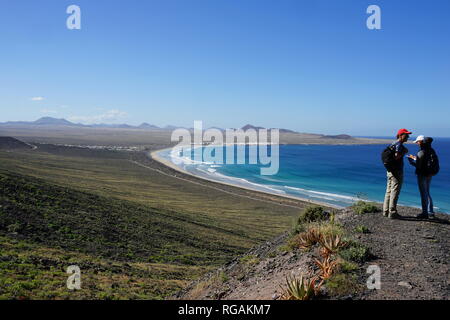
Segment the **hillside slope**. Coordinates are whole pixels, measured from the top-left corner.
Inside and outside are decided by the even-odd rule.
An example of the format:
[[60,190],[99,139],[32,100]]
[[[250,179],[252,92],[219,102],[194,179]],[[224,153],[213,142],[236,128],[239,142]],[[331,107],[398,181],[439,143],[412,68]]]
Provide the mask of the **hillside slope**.
[[34,148],[30,145],[12,137],[4,136],[0,136],[0,150],[8,150],[27,149],[31,149]]
[[[228,243],[208,234],[207,227],[166,210],[157,209],[114,198],[108,198],[47,183],[43,180],[0,170],[0,237],[1,257],[0,296],[6,298],[105,298],[161,298],[203,273],[212,266],[223,263],[246,249]],[[71,264],[79,265],[88,278],[103,278],[99,283],[108,283],[113,286],[102,288],[91,283],[93,287],[71,294],[65,289],[64,269]],[[142,284],[131,290],[128,280]]]
[[[314,228],[329,232],[336,232],[349,241],[355,247],[344,249],[334,260],[339,264],[334,274],[321,288],[317,299],[387,299],[391,300],[414,299],[450,299],[449,249],[450,219],[449,215],[439,214],[435,220],[419,220],[414,217],[420,210],[413,208],[401,207],[399,212],[405,217],[401,220],[391,220],[382,216],[380,212],[358,214],[351,208],[336,212],[336,224],[313,224]],[[286,277],[304,275],[308,277],[318,274],[319,270],[313,259],[321,259],[317,248],[305,251],[292,244],[295,236],[287,233],[273,240],[256,247],[229,263],[203,277],[175,295],[173,299],[262,299],[266,300],[280,299],[286,286]],[[369,276],[366,272],[369,265],[376,265],[380,267],[381,275],[381,290],[367,290],[366,282]]]

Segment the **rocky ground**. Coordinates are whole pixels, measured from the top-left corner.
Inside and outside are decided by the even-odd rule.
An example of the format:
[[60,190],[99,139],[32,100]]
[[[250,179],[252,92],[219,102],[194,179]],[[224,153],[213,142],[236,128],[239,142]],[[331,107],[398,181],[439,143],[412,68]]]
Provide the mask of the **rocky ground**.
[[[378,213],[357,214],[350,208],[342,210],[336,216],[337,222],[343,226],[349,236],[369,248],[372,256],[367,262],[360,263],[355,273],[356,284],[349,284],[355,288],[344,288],[341,294],[330,294],[324,285],[322,299],[362,299],[366,300],[381,299],[397,300],[406,299],[450,299],[449,274],[449,249],[450,219],[448,215],[438,214],[434,220],[419,220],[414,217],[420,212],[417,208],[401,207],[398,212],[404,217],[400,220],[391,220]],[[279,299],[287,276],[303,274],[311,275],[318,270],[313,262],[314,252],[297,250],[285,250],[288,232],[271,241],[263,244],[192,284],[172,298],[181,299]],[[381,290],[367,290],[366,281],[369,276],[366,272],[368,265],[379,265],[381,273]],[[363,225],[366,232],[357,232]]]
[[438,215],[432,220],[416,220],[415,215],[419,214],[420,210],[414,208],[402,207],[399,212],[404,218],[400,220],[391,220],[379,214],[353,215],[347,212],[348,218],[343,220],[344,225],[349,231],[359,225],[365,225],[371,232],[358,236],[360,241],[370,247],[371,251],[375,257],[363,266],[365,269],[368,265],[375,264],[380,265],[381,273],[381,290],[364,291],[358,298],[367,299],[450,299],[449,250],[450,220],[448,215]]

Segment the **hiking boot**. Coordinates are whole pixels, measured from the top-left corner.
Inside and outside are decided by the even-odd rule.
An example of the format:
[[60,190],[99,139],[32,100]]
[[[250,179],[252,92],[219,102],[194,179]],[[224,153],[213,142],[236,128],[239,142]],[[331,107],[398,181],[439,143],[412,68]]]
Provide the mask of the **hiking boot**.
[[428,217],[428,214],[422,213],[416,216],[417,219],[428,219],[429,215]]
[[386,217],[388,217],[388,212],[383,212],[383,216]]
[[434,213],[430,213],[429,215],[428,213],[428,219],[435,219],[435,217]]
[[389,216],[390,219],[400,219],[403,217],[397,213],[390,213]]

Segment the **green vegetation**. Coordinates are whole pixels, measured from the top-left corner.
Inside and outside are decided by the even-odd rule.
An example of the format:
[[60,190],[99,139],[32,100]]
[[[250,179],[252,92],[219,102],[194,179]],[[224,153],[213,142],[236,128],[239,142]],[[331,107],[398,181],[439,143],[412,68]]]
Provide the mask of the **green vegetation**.
[[123,200],[108,198],[48,184],[41,180],[26,177],[11,173],[0,173],[0,184],[3,190],[0,196],[1,210],[0,230],[11,232],[13,228],[22,238],[52,246],[94,254],[100,257],[123,261],[127,260],[156,263],[176,263],[190,265],[204,265],[221,264],[238,252],[242,252],[245,248],[222,242],[214,237],[212,232],[205,232],[206,228],[187,219],[183,219],[168,210],[150,208]]
[[380,210],[376,204],[372,202],[368,202],[360,200],[361,201],[357,201],[354,205],[353,203],[352,208],[356,213],[360,214],[371,213],[379,212]]
[[281,288],[283,289],[282,298],[284,300],[311,300],[317,293],[320,287],[321,286],[316,284],[317,279],[307,279],[302,276],[298,277],[292,276],[294,277],[286,277],[286,288]]
[[369,249],[361,244],[356,242],[351,241],[347,248],[344,249],[339,252],[340,256],[345,260],[351,261],[359,263],[363,263],[369,260],[372,256]]
[[[336,297],[355,293],[361,289],[357,281],[360,265],[371,258],[371,254],[368,248],[357,242],[348,238],[348,235],[342,226],[336,222],[333,214],[324,214],[324,209],[320,207],[315,206],[307,208],[300,214],[293,231],[283,247],[291,250],[306,249],[311,250],[318,244],[317,251],[322,260],[315,259],[315,263],[319,268],[320,272],[318,276],[324,281],[323,284],[331,296]],[[294,295],[288,292],[295,292],[296,284],[295,279],[287,282],[285,290],[285,299],[293,299]],[[363,226],[358,226],[355,231],[360,232],[368,232],[367,228]],[[362,208],[362,203],[357,205]],[[363,207],[366,208],[366,202]]]
[[[177,291],[187,284],[190,279],[198,277],[209,269],[202,267],[188,267],[180,265],[157,264],[115,261],[64,249],[51,248],[46,246],[15,239],[8,236],[0,236],[0,299],[162,299],[169,293]],[[74,263],[81,268],[81,290],[69,291],[66,286],[67,277],[66,268]]]
[[297,216],[298,208],[257,201],[223,192],[197,184],[192,184],[137,165],[131,162],[131,158],[143,163],[148,160],[142,154],[99,150],[90,150],[40,145],[38,149],[32,152],[20,152],[8,153],[0,152],[0,168],[24,175],[43,179],[49,183],[101,196],[129,201],[153,208],[169,210],[173,215],[177,215],[181,219],[188,219],[200,225],[211,226],[211,232],[225,232],[236,235],[232,241],[237,246],[243,245],[248,248],[285,231],[288,227],[293,217]]
[[293,228],[293,233],[298,233],[302,231],[304,231],[304,225],[308,223],[328,220],[330,216],[330,213],[326,212],[323,207],[319,206],[308,206],[301,212],[296,221]]
[[355,230],[356,232],[365,234],[370,233],[370,231],[366,226],[362,225],[359,225],[355,227]]
[[[286,230],[297,209],[238,196],[196,184],[191,184],[136,165],[128,160],[141,154],[40,145],[36,151],[0,152],[0,282],[0,299],[160,299],[175,292],[191,281],[243,253],[253,246]],[[71,264],[80,266],[82,273],[82,290],[70,292],[65,285],[68,276],[64,270]]]
[[342,236],[344,233],[344,229],[338,224],[334,222],[335,214],[326,212],[324,208],[319,206],[311,206],[305,208],[301,213],[296,222],[292,230],[291,235],[287,240],[285,245],[283,245],[278,249],[288,251],[300,248],[307,249],[319,242],[321,237],[331,237]]
[[221,282],[224,283],[228,281],[229,280],[229,276],[225,273],[226,272],[220,271],[218,276]]
[[313,228],[317,229],[319,233],[325,236],[341,236],[345,234],[345,232],[343,228],[340,224],[336,223],[333,223],[329,221],[320,221],[322,222],[310,223],[306,226],[309,228]]
[[260,260],[257,256],[253,255],[245,255],[244,257],[240,258],[240,262],[246,265],[254,265],[258,264]]
[[331,296],[343,296],[353,294],[358,291],[361,290],[361,286],[358,282],[356,275],[351,273],[337,273],[332,276],[326,281],[325,285],[328,291]]
[[345,260],[341,258],[338,263],[339,269],[342,273],[351,273],[357,270],[358,270],[358,264]]

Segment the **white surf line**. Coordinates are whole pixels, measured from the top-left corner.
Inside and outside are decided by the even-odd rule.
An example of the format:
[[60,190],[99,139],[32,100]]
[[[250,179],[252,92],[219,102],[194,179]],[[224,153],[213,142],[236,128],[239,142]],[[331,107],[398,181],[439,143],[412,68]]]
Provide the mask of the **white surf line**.
[[32,148],[32,150],[34,150],[38,148],[38,147],[29,143],[25,142],[24,143]]
[[[171,161],[159,156],[160,152],[172,149],[171,147],[162,149],[149,152],[150,157],[154,160],[174,170],[193,177],[199,179],[215,183],[251,191],[251,192],[255,192],[287,199],[303,202],[335,209],[342,209],[346,206],[340,206],[329,203],[291,195],[270,192],[246,186],[235,184],[228,182],[212,179],[203,176],[199,176],[185,170],[171,162]],[[265,202],[273,203],[269,201]]]
[[[232,192],[216,187],[207,185],[187,179],[171,175],[158,169],[152,168],[144,165],[140,163],[133,160],[128,160],[131,162],[139,166],[143,167],[147,169],[152,170],[169,177],[177,179],[194,184],[204,187],[205,187],[217,190],[231,195],[238,196],[246,198],[253,200],[264,202],[281,206],[289,207],[293,208],[300,209],[300,207],[292,205],[284,204],[271,201],[252,197]],[[294,200],[302,202],[308,202],[310,201],[298,199],[292,199],[290,200]],[[259,191],[247,189],[254,192],[258,192]],[[240,188],[241,187],[235,186],[232,187],[236,187]],[[271,195],[273,194],[265,193]],[[211,181],[214,182],[216,181]],[[216,182],[219,183],[221,182]],[[275,196],[277,195],[272,195]]]
[[[242,189],[253,192],[258,192],[263,194],[287,199],[296,201],[338,209],[342,209],[343,208],[331,204],[314,201],[308,199],[300,198],[292,196],[276,194],[253,189],[248,187],[236,185],[230,183],[218,181],[210,179],[195,175],[184,170],[172,164],[156,155],[156,153],[166,150],[171,148],[165,148],[167,149],[158,150],[150,153],[153,160],[154,160],[172,169],[181,173],[186,174],[195,178],[200,179],[214,183],[221,184],[233,187]],[[142,164],[133,160],[128,160],[131,162],[142,167],[152,170],[164,175],[184,181],[188,182],[205,187],[214,189],[228,194],[245,198],[286,207],[301,209],[297,206],[279,203],[274,200],[266,200],[228,191],[220,188],[204,184],[187,179],[175,176],[154,168],[149,167]]]

